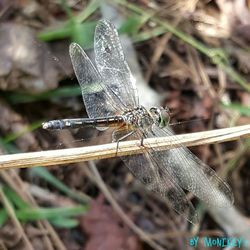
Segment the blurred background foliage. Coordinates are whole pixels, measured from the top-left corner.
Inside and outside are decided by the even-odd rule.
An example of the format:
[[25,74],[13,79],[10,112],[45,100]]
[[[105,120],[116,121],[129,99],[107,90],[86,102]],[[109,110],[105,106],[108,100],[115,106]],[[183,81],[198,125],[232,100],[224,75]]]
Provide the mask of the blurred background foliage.
[[[101,143],[111,141],[109,136],[99,137],[95,131],[47,132],[40,128],[42,121],[61,118],[86,116],[81,98],[81,92],[74,75],[68,53],[68,45],[73,41],[78,43],[92,55],[94,30],[98,20],[104,17],[109,18],[105,8],[109,5],[120,21],[116,25],[121,36],[130,41],[134,48],[138,60],[140,72],[135,72],[135,67],[130,67],[134,74],[142,74],[144,81],[136,81],[144,98],[170,108],[173,128],[176,132],[191,132],[247,124],[250,120],[250,47],[250,6],[248,1],[238,0],[219,0],[157,1],[145,0],[135,1],[117,0],[109,1],[45,0],[0,0],[0,152],[4,154],[35,151]],[[235,224],[220,220],[224,216],[209,212],[200,202],[190,195],[200,213],[201,221],[199,225],[192,226],[165,204],[146,192],[123,166],[119,159],[96,162],[100,175],[94,171],[93,166],[88,168],[85,163],[47,169],[41,166],[31,169],[0,171],[0,246],[4,249],[98,249],[99,245],[106,249],[191,249],[187,242],[193,235],[222,237],[231,233],[231,237],[244,237],[250,233],[240,233],[239,227],[249,230],[250,201],[249,185],[250,181],[249,140],[241,140],[212,146],[201,146],[191,149],[230,183],[235,195],[234,218]],[[132,51],[123,44],[126,58],[130,61]],[[197,249],[204,249],[204,245],[199,245]]]

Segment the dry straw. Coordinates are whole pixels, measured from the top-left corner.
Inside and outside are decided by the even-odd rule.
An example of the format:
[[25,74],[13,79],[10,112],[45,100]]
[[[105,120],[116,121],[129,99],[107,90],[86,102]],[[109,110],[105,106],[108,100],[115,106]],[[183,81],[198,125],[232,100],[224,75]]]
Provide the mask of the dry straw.
[[164,150],[181,146],[194,146],[206,144],[223,142],[243,138],[250,137],[250,125],[243,125],[245,126],[240,126],[203,132],[192,133],[188,134],[176,135],[165,137],[150,138],[143,141],[143,148],[140,141],[127,141],[119,143],[119,149],[117,152],[117,143],[113,143],[86,147],[65,149],[45,151],[4,155],[0,156],[0,170],[11,168],[24,168],[38,166],[49,166],[81,162],[86,161],[102,159],[141,153],[143,149],[148,147],[160,150]]

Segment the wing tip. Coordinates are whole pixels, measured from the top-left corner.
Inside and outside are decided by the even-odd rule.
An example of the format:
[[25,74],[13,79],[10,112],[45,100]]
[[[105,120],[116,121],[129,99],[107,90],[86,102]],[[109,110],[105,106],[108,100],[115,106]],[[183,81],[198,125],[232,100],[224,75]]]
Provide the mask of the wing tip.
[[96,31],[100,29],[111,30],[116,30],[116,28],[114,24],[108,19],[100,19],[97,24],[96,27]]
[[73,59],[76,55],[80,55],[84,58],[88,58],[88,57],[83,49],[78,43],[72,42],[69,47],[69,53],[72,61]]
[[81,49],[80,45],[74,42],[72,42],[69,47],[69,51],[70,53],[77,49]]
[[101,24],[100,25],[104,24],[102,25],[112,25],[112,23],[109,19],[103,18],[104,19],[100,19],[97,24],[97,25]]

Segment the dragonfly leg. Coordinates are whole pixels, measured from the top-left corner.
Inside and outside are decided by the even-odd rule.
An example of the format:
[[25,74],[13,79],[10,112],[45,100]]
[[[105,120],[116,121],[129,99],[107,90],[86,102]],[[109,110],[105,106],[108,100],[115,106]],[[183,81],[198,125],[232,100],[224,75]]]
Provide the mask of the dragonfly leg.
[[113,137],[112,135],[113,139],[114,142],[114,138],[117,143],[116,152],[116,156],[118,152],[119,142],[120,142],[127,138],[135,133],[135,131],[131,131],[128,133],[117,139],[115,139],[115,134],[119,134],[119,130],[113,132]]
[[156,137],[157,136],[151,127],[150,132]]
[[140,146],[143,146],[143,138],[144,140],[143,136],[140,141]]
[[[140,142],[140,146],[144,146],[143,143],[144,138],[146,138],[148,134],[146,131],[142,131],[141,130],[142,134]],[[151,132],[151,131],[150,130],[150,132]]]

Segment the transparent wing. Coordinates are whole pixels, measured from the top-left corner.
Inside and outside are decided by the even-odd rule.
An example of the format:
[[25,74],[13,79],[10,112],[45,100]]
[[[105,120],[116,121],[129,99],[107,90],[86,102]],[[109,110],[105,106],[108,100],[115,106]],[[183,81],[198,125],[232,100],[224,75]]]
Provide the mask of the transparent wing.
[[[164,166],[159,158],[158,152],[157,152],[152,149],[146,149],[143,154],[127,156],[121,157],[125,164],[134,175],[138,179],[144,184],[147,189],[153,192],[161,198],[167,201],[174,210],[178,213],[182,215],[189,221],[194,224],[198,222],[198,216],[192,204],[187,198],[185,193],[176,181],[176,178],[172,178],[172,173],[169,169]],[[116,131],[114,135],[113,134],[114,139],[118,140],[131,132],[132,131]],[[142,137],[142,133],[136,132],[131,136],[130,136],[125,139],[135,139],[140,140]]]
[[73,67],[77,78],[81,88],[84,103],[89,117],[92,118],[99,117],[103,117],[116,114],[118,111],[117,107],[113,101],[110,97],[107,92],[106,86],[102,83],[102,79],[99,73],[94,66],[89,58],[81,47],[75,43],[71,43],[69,51]]
[[119,106],[121,110],[127,109],[131,109],[139,105],[138,100],[138,96],[134,78],[125,59],[120,41],[118,35],[118,33],[114,26],[109,22],[105,20],[101,20],[96,26],[94,47],[95,51],[96,61],[97,68],[101,75],[105,86],[109,95],[116,105]]
[[[219,177],[214,170],[204,163],[198,158],[189,150],[185,146],[165,151],[158,151],[153,153],[159,164],[165,168],[175,182],[184,189],[188,190],[203,201],[210,206],[226,207],[231,206],[234,200],[232,192],[228,184]],[[162,129],[156,126],[152,126],[153,136],[161,137],[174,135],[170,128],[166,127]]]
[[[227,207],[231,206],[233,202],[233,195],[231,190],[227,183],[222,180],[216,173],[216,172],[199,159],[185,147],[180,144],[179,148],[172,149],[164,151],[158,151],[152,148],[144,148],[144,152],[143,154],[120,157],[133,174],[150,190],[156,193],[161,197],[166,199],[177,212],[187,218],[187,220],[193,223],[197,222],[198,218],[192,203],[188,200],[182,188],[191,192],[210,206]],[[169,127],[162,129],[157,126],[153,125],[152,132],[147,133],[147,137],[155,137],[170,136],[174,134]],[[128,131],[117,131],[113,137],[117,140],[130,132]],[[139,139],[143,138],[143,133],[135,132],[134,134],[126,139]]]

